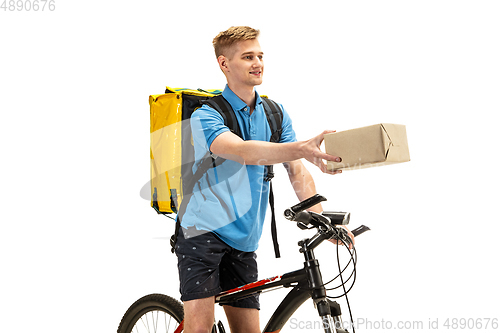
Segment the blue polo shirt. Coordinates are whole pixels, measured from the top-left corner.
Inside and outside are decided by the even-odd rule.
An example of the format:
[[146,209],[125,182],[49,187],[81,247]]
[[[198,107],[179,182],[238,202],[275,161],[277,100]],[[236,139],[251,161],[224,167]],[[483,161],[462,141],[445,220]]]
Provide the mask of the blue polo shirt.
[[[261,236],[269,197],[269,183],[264,180],[265,167],[260,165],[243,165],[235,161],[227,160],[215,168],[211,168],[199,181],[189,202],[181,223],[184,228],[195,227],[199,230],[212,231],[230,246],[238,250],[247,252],[256,251]],[[260,97],[256,91],[256,108],[250,115],[250,109],[227,85],[222,95],[230,104],[236,115],[244,141],[251,140],[269,141],[272,135]],[[196,162],[193,168],[194,173],[197,168],[197,162],[206,155],[212,143],[217,136],[229,130],[224,124],[222,116],[211,107],[204,105],[193,113],[191,120],[191,125]],[[280,142],[295,142],[296,138],[290,117],[280,104],[283,114],[282,133]]]

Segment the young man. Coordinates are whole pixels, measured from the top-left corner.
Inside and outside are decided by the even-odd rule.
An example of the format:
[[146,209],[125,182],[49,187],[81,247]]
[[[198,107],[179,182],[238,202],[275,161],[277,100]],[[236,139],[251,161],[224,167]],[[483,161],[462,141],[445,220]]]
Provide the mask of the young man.
[[[260,97],[254,88],[262,83],[264,68],[263,53],[257,39],[260,31],[247,27],[233,27],[215,37],[213,43],[219,66],[228,80],[222,95],[235,112],[242,133],[243,139],[231,132],[217,111],[206,105],[194,112],[191,121],[196,159],[208,153],[228,160],[216,168],[210,169],[197,187],[199,191],[193,194],[182,218],[176,248],[180,280],[181,299],[184,303],[185,322],[184,329],[186,333],[209,332],[214,322],[214,296],[221,291],[240,286],[257,280],[257,268],[255,251],[261,236],[268,199],[268,185],[264,180],[265,165],[283,163],[288,172],[290,180],[299,200],[304,200],[316,193],[313,179],[302,163],[302,157],[317,166],[324,172],[334,174],[326,169],[325,161],[340,161],[340,157],[332,156],[321,152],[320,145],[327,130],[308,141],[297,141],[288,115],[283,108],[282,135],[279,143],[269,143],[271,132]],[[245,299],[237,303],[223,306],[232,332],[260,333],[258,296]],[[322,212],[321,205],[316,205],[311,211]]]

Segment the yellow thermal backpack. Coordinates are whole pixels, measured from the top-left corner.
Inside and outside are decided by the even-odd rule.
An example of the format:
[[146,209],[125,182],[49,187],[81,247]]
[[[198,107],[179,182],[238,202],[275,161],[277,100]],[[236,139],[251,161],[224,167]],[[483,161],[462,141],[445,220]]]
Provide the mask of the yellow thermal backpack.
[[[195,90],[183,88],[173,88],[167,87],[164,94],[149,96],[150,112],[150,147],[151,169],[151,205],[158,214],[177,214],[176,230],[171,243],[175,244],[177,231],[180,224],[180,218],[185,210],[194,186],[209,168],[219,165],[226,160],[220,157],[215,159],[208,154],[200,161],[195,174],[192,173],[194,162],[194,150],[189,119],[193,113],[205,103],[221,114],[225,124],[234,134],[242,137],[236,116],[230,105],[224,98],[221,90]],[[283,115],[280,106],[270,99],[261,95],[268,122],[272,133],[270,142],[279,142],[281,136]],[[271,225],[276,256],[280,257],[276,238],[276,230],[274,212],[274,201],[271,184],[270,187],[270,201],[272,216],[272,221]],[[274,175],[272,165],[266,167],[265,179],[270,182]]]

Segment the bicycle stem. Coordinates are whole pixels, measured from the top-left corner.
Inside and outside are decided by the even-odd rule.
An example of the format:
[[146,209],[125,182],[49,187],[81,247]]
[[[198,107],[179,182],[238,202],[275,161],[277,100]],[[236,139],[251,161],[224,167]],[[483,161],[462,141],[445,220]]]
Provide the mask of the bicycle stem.
[[299,242],[300,250],[304,255],[305,260],[304,265],[304,269],[307,275],[309,283],[309,287],[311,288],[311,297],[313,300],[320,316],[325,317],[331,315],[330,306],[326,297],[327,296],[318,262],[315,258],[313,250],[317,246],[324,240],[329,238],[328,233],[325,234],[322,230],[319,230],[317,234],[310,239],[307,239]]
[[308,239],[306,239],[299,241],[298,245],[302,248],[298,251],[304,253],[308,251],[314,250],[320,244],[325,240],[329,239],[333,236],[334,232],[333,227],[329,226],[330,225],[322,224],[324,225],[318,227],[318,231],[315,235]]

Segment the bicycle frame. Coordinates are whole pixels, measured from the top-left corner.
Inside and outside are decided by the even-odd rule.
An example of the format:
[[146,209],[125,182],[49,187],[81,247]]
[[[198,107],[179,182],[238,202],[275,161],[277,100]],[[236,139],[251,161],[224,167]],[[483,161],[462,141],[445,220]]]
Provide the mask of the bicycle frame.
[[[215,301],[217,303],[223,304],[247,297],[264,291],[286,287],[293,287],[276,309],[263,331],[265,333],[275,333],[280,331],[293,314],[307,299],[312,298],[316,305],[320,316],[324,319],[331,314],[330,305],[326,298],[326,292],[319,267],[319,262],[315,259],[313,249],[308,249],[307,242],[302,241],[302,248],[305,259],[304,268],[283,275],[265,279],[223,292],[216,296]],[[331,326],[332,323],[328,323],[325,328],[326,332],[336,332]],[[335,324],[341,323],[340,313],[335,313]]]
[[[320,231],[316,235],[308,239],[299,242],[300,250],[304,255],[305,260],[303,269],[298,270],[274,277],[261,280],[238,287],[230,290],[224,291],[215,296],[215,303],[224,304],[238,300],[264,291],[286,287],[293,287],[276,309],[263,331],[265,333],[275,333],[280,332],[283,327],[293,314],[307,299],[312,298],[315,304],[322,321],[325,332],[330,332],[334,333],[338,331],[343,332],[340,308],[337,303],[327,300],[326,295],[326,290],[324,286],[318,260],[314,256],[314,248],[319,245],[322,241],[331,237],[331,234]],[[180,329],[184,326],[181,324]]]
[[268,290],[276,289],[284,287],[290,287],[294,284],[296,284],[283,300],[277,308],[262,332],[279,332],[292,315],[305,301],[311,297],[311,290],[308,286],[308,282],[306,270],[305,268],[284,275],[262,280],[252,283],[221,293],[216,296],[216,303],[225,304],[225,303],[237,300]]
[[[318,261],[314,255],[314,249],[324,241],[333,238],[348,246],[348,242],[345,230],[331,224],[330,218],[336,218],[341,217],[340,224],[347,224],[349,220],[349,213],[337,214],[333,212],[324,216],[313,212],[302,212],[306,209],[327,199],[318,195],[309,198],[285,211],[285,218],[297,222],[297,226],[302,229],[309,229],[308,224],[317,228],[317,232],[313,237],[299,241],[300,252],[304,254],[304,268],[283,275],[261,280],[222,292],[215,296],[215,302],[222,305],[269,290],[285,287],[293,287],[276,309],[262,333],[278,333],[293,314],[307,299],[312,298],[322,322],[325,333],[342,333],[347,332],[343,327],[339,303],[328,300]],[[183,321],[175,332],[181,332],[183,325]]]
[[[222,305],[231,303],[262,292],[280,288],[292,288],[275,310],[264,329],[263,333],[276,333],[281,331],[286,323],[300,306],[308,299],[312,299],[320,317],[325,333],[349,333],[343,327],[339,303],[330,300],[325,291],[342,287],[344,293],[336,298],[345,296],[348,305],[347,294],[354,284],[356,277],[356,251],[347,231],[339,226],[348,224],[350,213],[338,212],[324,212],[320,214],[313,212],[306,212],[305,210],[326,199],[318,194],[286,210],[284,215],[286,219],[296,222],[299,229],[317,229],[317,233],[313,236],[299,242],[300,251],[305,259],[303,268],[292,272],[247,284],[230,290],[224,291],[215,296],[215,303]],[[140,321],[148,332],[150,328],[148,321],[152,321],[152,329],[156,332],[159,324],[158,317],[161,313],[165,320],[165,325],[160,328],[169,331],[171,321],[179,323],[174,332],[179,333],[184,329],[184,317],[182,304],[174,298],[161,294],[151,294],[140,298],[129,307],[123,317],[118,328],[118,333],[128,333],[137,328]],[[318,261],[314,255],[314,249],[324,241],[329,239],[337,240],[337,245],[341,243],[354,251],[350,251],[351,259],[342,270],[337,247],[337,261],[340,273],[326,284],[328,284],[340,277],[341,285],[326,290],[322,277]],[[352,261],[354,270],[346,281],[342,279],[342,274]],[[354,237],[371,229],[363,225],[351,231]],[[212,326],[212,333],[226,331],[220,321]],[[347,291],[344,284],[350,280],[354,276],[350,287]],[[349,314],[352,323],[352,315],[349,307]]]

